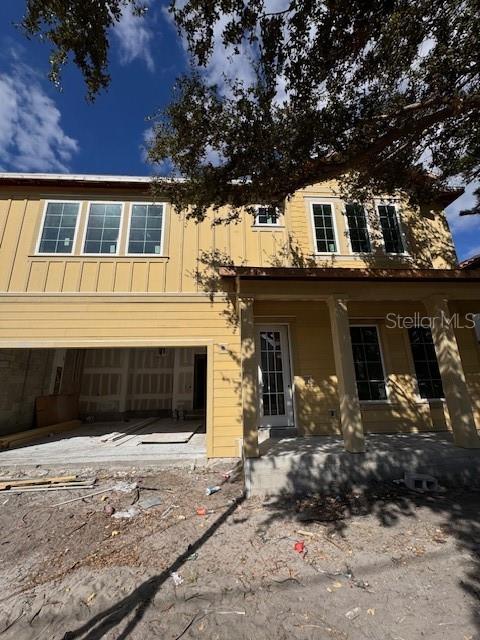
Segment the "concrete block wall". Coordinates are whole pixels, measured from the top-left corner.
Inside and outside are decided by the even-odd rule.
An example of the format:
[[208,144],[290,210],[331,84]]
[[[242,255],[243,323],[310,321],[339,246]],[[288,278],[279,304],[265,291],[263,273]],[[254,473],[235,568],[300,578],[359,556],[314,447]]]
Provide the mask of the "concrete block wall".
[[53,350],[43,349],[0,349],[0,434],[8,434],[34,427],[34,413],[35,397],[49,393],[53,357]]

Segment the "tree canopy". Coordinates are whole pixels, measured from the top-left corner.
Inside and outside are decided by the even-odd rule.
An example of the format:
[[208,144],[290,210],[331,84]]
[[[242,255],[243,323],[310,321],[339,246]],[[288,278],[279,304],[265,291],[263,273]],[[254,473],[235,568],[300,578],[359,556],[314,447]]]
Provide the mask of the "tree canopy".
[[[178,79],[169,106],[157,116],[149,156],[154,163],[169,161],[175,173],[187,179],[172,186],[172,199],[179,209],[190,206],[191,215],[201,220],[209,206],[229,205],[234,218],[239,207],[252,203],[279,203],[301,187],[334,178],[349,197],[361,199],[373,193],[406,192],[414,202],[431,198],[457,176],[468,182],[480,178],[480,0],[173,0],[169,9],[191,57],[190,72]],[[29,35],[39,35],[53,43],[52,76],[58,83],[60,70],[71,55],[83,74],[90,99],[108,85],[108,43],[111,28],[130,4],[140,16],[148,10],[140,0],[28,0],[23,26]],[[208,71],[212,58],[219,52],[231,60],[239,60],[250,69],[244,78],[224,76],[223,82],[213,81]]]

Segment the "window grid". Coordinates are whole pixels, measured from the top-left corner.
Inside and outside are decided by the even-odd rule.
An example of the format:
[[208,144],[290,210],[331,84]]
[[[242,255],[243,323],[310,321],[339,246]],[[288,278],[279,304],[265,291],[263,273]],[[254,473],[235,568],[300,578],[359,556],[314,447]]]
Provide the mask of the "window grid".
[[381,354],[377,327],[373,325],[371,326],[351,326],[350,330],[353,356],[358,394],[360,400],[365,401],[385,400],[387,397],[386,391],[385,376]]
[[276,207],[272,206],[260,206],[256,208],[255,223],[257,225],[278,225],[279,221],[279,214]]
[[80,204],[79,203],[63,202],[49,202],[46,206],[41,238],[39,244],[38,253],[72,254],[75,235]]
[[335,253],[337,249],[336,243],[332,207],[330,204],[313,204],[312,207],[314,228],[317,252],[322,253]]
[[356,204],[346,204],[346,214],[349,231],[349,235],[352,251],[359,253],[367,253],[371,252],[371,247],[365,210],[363,206]]
[[412,354],[419,389],[420,397],[427,399],[436,399],[444,397],[443,388],[441,377],[432,336],[430,329],[425,327],[415,327],[408,330]]
[[263,411],[263,416],[270,416],[285,415],[285,401],[283,371],[283,362],[281,344],[281,337],[279,331],[262,331],[260,334],[260,349],[262,376],[262,389]]
[[84,254],[116,254],[118,249],[118,244],[119,234],[122,212],[122,203],[90,203],[87,226],[84,245]]
[[133,204],[131,213],[128,246],[128,254],[149,254],[160,255],[162,243],[163,216],[164,214],[163,205]]
[[388,253],[403,253],[404,251],[396,209],[394,205],[379,205],[378,208],[382,232],[384,240],[385,250]]

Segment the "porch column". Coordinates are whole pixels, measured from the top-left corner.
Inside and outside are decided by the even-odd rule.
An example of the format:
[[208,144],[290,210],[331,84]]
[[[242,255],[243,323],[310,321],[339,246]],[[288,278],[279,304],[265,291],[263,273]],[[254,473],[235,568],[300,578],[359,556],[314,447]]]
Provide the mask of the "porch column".
[[254,331],[253,298],[240,298],[238,304],[241,338],[241,376],[243,425],[244,447],[244,453],[246,457],[259,457],[258,435],[258,366],[255,355],[255,338]]
[[433,296],[423,301],[431,320],[431,330],[440,372],[446,402],[452,426],[454,441],[457,446],[467,448],[480,448],[480,439],[477,432],[469,394],[455,334],[453,324],[449,321],[451,317],[446,299],[442,296]]
[[338,383],[338,391],[340,406],[340,418],[345,448],[348,452],[355,453],[365,452],[364,436],[360,405],[356,383],[348,314],[347,301],[340,296],[330,296],[328,300],[336,371]]

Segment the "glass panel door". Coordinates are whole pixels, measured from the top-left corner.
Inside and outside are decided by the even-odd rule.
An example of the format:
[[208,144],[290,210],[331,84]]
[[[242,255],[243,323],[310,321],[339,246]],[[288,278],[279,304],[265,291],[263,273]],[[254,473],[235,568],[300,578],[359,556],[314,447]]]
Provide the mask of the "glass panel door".
[[259,362],[259,374],[261,426],[293,426],[292,396],[287,334],[286,327],[281,326],[277,327],[258,327],[257,351]]

